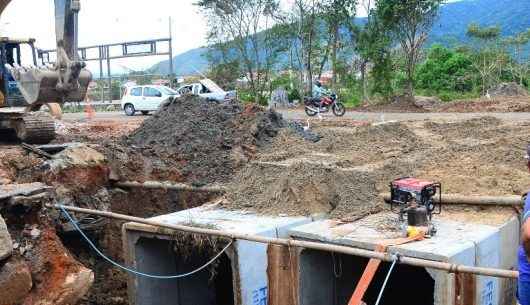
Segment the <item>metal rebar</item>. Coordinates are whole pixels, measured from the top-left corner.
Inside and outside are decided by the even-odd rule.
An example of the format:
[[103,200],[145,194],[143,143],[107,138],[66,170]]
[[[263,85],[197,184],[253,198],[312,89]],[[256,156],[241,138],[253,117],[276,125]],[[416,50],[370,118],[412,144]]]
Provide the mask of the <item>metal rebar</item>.
[[[394,258],[392,253],[382,253],[339,245],[327,244],[323,243],[288,239],[275,238],[238,233],[234,233],[218,230],[185,226],[181,225],[173,225],[137,217],[135,217],[111,212],[56,205],[51,206],[52,207],[58,209],[62,207],[68,211],[91,215],[95,215],[108,218],[124,221],[148,225],[150,226],[191,233],[209,235],[234,239],[246,240],[254,242],[304,248],[309,249],[339,253],[355,256],[378,259],[387,262],[392,262]],[[416,258],[400,256],[399,263],[413,266],[445,271],[452,273],[464,273],[503,278],[518,278],[519,273],[516,271],[493,268],[488,268],[460,265],[443,262],[439,262]]]

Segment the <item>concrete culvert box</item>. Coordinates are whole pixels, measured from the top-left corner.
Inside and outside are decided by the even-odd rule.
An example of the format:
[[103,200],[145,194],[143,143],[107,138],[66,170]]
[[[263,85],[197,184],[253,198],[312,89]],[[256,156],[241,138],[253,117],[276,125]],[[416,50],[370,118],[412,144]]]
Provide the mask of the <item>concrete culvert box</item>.
[[[516,254],[519,238],[519,220],[512,215],[508,215],[501,223],[491,224],[469,223],[450,220],[450,214],[443,218],[433,219],[438,231],[436,237],[403,245],[389,247],[387,251],[410,257],[464,265],[508,269],[513,269],[516,265]],[[392,273],[379,305],[402,303],[410,305],[496,305],[515,304],[515,282],[511,280],[464,274],[451,274],[447,272],[397,264]],[[305,249],[297,251],[295,278],[298,288],[296,299],[299,305],[318,305],[322,304],[339,305],[348,304],[369,260],[364,258],[327,252]],[[344,223],[332,220],[322,220],[296,227],[289,231],[292,238],[330,243],[370,250],[374,250],[382,241],[398,237],[402,233],[392,229],[393,225],[391,220],[396,218],[395,214],[384,212],[350,223]],[[365,295],[364,300],[367,304],[375,304],[379,292],[390,267],[390,263],[382,263],[379,268]],[[482,216],[487,220],[487,212]]]
[[[268,258],[268,245],[259,243],[239,240],[233,243],[223,255],[207,268],[191,276],[180,279],[164,280],[133,276],[129,277],[128,286],[130,303],[138,305],[164,305],[171,304],[190,305],[255,305],[267,304],[268,292],[268,278],[267,274]],[[144,225],[128,223],[123,226],[123,235],[125,254],[127,264],[140,272],[157,275],[173,275],[186,273],[201,267],[224,248],[228,241],[221,238],[171,231]],[[174,225],[184,225],[214,229],[230,232],[271,237],[287,237],[287,231],[292,227],[310,222],[312,218],[304,217],[272,217],[218,209],[216,206],[204,206],[198,208],[153,218],[153,220]]]
[[[311,250],[304,250],[300,252],[299,267],[300,304],[307,305],[318,305],[322,304],[337,305],[348,304],[356,285],[360,280],[365,267],[369,260],[364,258],[327,252]],[[424,305],[433,304],[433,298],[435,287],[435,281],[425,269],[403,265],[394,270],[387,285],[388,289],[385,294],[385,298],[381,301],[380,305],[395,305],[397,299],[408,305]],[[368,304],[375,304],[381,287],[390,267],[389,263],[382,263],[363,300]]]

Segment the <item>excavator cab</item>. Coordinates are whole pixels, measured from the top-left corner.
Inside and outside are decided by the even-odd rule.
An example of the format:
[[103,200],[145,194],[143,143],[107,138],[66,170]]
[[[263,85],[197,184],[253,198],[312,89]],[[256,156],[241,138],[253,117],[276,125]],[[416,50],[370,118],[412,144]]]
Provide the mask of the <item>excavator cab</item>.
[[[55,136],[53,119],[50,115],[42,112],[35,112],[45,105],[51,110],[66,102],[79,102],[85,99],[88,86],[93,76],[85,67],[85,63],[80,61],[77,47],[78,43],[78,15],[80,8],[80,0],[54,0],[55,12],[55,29],[57,42],[56,59],[54,64],[38,66],[34,44],[35,40],[17,40],[6,38],[0,39],[0,131],[14,131],[18,139],[23,142],[37,144],[50,142]],[[12,0],[0,0],[0,15],[11,1]],[[24,52],[21,46],[29,46],[29,52]],[[26,61],[25,56],[31,60]]]
[[[0,40],[0,107],[26,107],[28,104],[21,92],[17,83],[7,66],[21,66],[30,63],[35,66],[37,65],[36,54],[34,43],[35,39],[11,39],[3,36]],[[30,57],[29,61],[27,57]]]

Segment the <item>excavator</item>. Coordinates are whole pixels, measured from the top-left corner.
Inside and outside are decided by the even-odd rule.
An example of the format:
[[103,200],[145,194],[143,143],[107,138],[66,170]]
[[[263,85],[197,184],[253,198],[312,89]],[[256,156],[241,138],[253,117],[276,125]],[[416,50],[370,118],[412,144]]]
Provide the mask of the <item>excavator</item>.
[[[80,9],[80,0],[54,0],[55,12],[55,27],[57,46],[57,58],[54,64],[38,65],[37,53],[34,39],[18,39],[7,37],[0,37],[0,141],[5,133],[15,134],[19,141],[29,144],[47,144],[55,138],[55,122],[52,114],[60,113],[60,105],[66,102],[79,102],[85,99],[88,87],[93,75],[86,69],[86,64],[79,60],[78,47],[78,16]],[[0,0],[0,16],[6,8],[12,0]],[[49,108],[48,112],[42,111],[43,106]],[[23,55],[22,48],[30,51]]]

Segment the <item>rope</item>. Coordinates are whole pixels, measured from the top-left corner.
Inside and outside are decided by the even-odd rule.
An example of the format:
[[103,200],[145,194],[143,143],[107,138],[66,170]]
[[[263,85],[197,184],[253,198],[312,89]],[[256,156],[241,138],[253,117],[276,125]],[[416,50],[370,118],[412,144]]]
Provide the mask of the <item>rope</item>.
[[168,276],[154,275],[148,274],[129,268],[125,266],[121,265],[108,257],[99,250],[96,246],[88,237],[78,225],[74,219],[66,210],[64,206],[60,205],[59,206],[60,209],[74,227],[81,235],[94,251],[101,257],[108,262],[116,267],[134,275],[148,278],[157,279],[169,280],[170,279],[178,279],[187,277],[195,274],[205,269],[214,262],[233,244],[232,239],[229,243],[223,250],[204,265],[193,271],[187,273],[176,275]]
[[379,305],[381,299],[384,291],[386,287],[388,281],[393,270],[399,259],[398,257],[395,257],[391,266],[383,283],[382,287],[380,291],[376,302],[375,305]]

